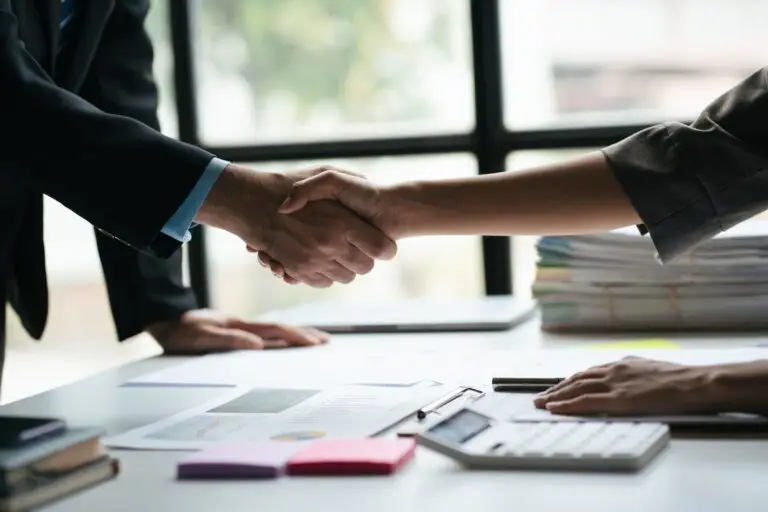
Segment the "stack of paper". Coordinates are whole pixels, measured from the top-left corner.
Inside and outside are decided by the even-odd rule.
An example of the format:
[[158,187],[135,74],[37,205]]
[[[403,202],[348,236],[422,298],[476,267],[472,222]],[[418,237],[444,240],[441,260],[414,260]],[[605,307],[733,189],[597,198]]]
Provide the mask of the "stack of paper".
[[750,221],[714,238],[687,255],[663,266],[657,261],[653,244],[648,236],[641,237],[634,228],[596,235],[543,237],[537,245],[539,260],[533,292],[540,305],[543,330],[559,330],[613,329],[618,330],[659,329],[753,329],[768,327],[768,223],[764,221]]

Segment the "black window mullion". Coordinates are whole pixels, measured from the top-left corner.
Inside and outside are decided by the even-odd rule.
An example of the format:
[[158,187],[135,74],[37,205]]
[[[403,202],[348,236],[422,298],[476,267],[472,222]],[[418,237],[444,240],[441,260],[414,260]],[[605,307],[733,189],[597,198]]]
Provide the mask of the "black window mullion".
[[[179,139],[190,144],[199,145],[199,138],[194,66],[192,14],[188,0],[169,0],[169,18],[174,70],[174,82],[178,124]],[[198,226],[192,239],[187,245],[191,286],[196,296],[199,307],[209,307],[211,303],[205,238],[206,234],[204,226]]]
[[596,147],[603,147],[614,143],[650,125],[626,125],[624,126],[608,126],[565,128],[558,128],[539,130],[505,132],[502,138],[502,144],[508,151],[562,149]]
[[[503,144],[505,133],[503,121],[503,111],[499,6],[497,0],[471,0],[472,45],[476,125],[473,134],[473,151],[477,160],[480,174],[487,174],[504,171],[507,151]],[[513,293],[511,245],[509,237],[483,237],[482,241],[486,294],[491,295],[501,295]]]
[[[310,160],[332,158],[356,158],[440,154],[459,152],[478,153],[479,141],[484,139],[484,135],[475,133],[397,138],[359,139],[321,142],[304,142],[249,146],[210,146],[205,148],[224,159],[241,162],[268,162],[286,160]],[[602,147],[609,145],[651,125],[626,125],[514,131],[501,130],[494,135],[493,147],[504,155],[515,151]]]
[[350,140],[307,142],[267,145],[232,147],[206,147],[209,151],[230,161],[247,162],[261,162],[287,160],[306,160],[340,158],[356,158],[434,154],[472,151],[473,144],[472,137],[468,134],[421,136],[397,138],[357,139]]

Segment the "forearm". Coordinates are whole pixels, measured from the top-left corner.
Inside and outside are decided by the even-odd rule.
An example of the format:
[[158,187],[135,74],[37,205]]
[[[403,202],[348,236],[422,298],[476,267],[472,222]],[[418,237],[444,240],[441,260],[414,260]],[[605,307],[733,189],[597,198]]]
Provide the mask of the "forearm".
[[707,388],[705,393],[714,410],[721,412],[735,412],[768,415],[768,395],[765,391],[768,387],[768,360],[758,360],[753,362],[718,365],[710,368]]
[[388,196],[387,203],[393,205],[398,233],[401,237],[436,234],[516,235],[521,234],[573,234],[607,230],[640,223],[640,219],[622,190],[602,153],[596,152],[584,157],[523,171],[515,171],[461,179],[415,182],[394,186],[382,192]]

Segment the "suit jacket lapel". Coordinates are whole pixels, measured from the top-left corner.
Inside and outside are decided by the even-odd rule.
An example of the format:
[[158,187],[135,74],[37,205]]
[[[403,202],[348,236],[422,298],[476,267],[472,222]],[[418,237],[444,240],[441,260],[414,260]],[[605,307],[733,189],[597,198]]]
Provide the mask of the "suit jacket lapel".
[[[98,47],[101,36],[114,6],[115,0],[78,0],[79,19],[73,27],[72,42],[72,51],[66,54],[68,61],[59,63],[60,73],[57,73],[57,81],[62,86],[72,91],[77,91],[81,86],[86,76],[88,68]],[[57,4],[60,0],[54,0]]]

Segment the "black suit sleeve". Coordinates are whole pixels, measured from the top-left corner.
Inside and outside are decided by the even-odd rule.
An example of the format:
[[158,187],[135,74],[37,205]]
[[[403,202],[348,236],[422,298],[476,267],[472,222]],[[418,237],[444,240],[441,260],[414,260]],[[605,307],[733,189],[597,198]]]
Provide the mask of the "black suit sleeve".
[[604,150],[605,155],[643,222],[641,233],[649,233],[663,262],[692,250],[705,241],[768,208],[768,67],[757,71],[708,105],[691,125],[673,122],[650,127]]
[[107,286],[108,295],[119,341],[124,340],[145,330],[151,323],[176,318],[183,313],[197,307],[195,297],[192,291],[183,285],[182,274],[182,251],[177,251],[167,259],[160,259],[138,253],[107,237],[98,237],[97,243]]
[[[153,48],[144,26],[148,5],[146,0],[119,0],[102,35],[102,40],[81,91],[81,96],[103,111],[133,118],[158,131],[158,94],[152,71],[153,59]],[[160,259],[138,252],[127,246],[97,232],[97,243],[107,286],[108,294],[119,340],[123,340],[142,332],[150,323],[176,318],[184,312],[198,307],[193,292],[182,284],[182,251],[177,251],[167,259]]]
[[[5,158],[25,163],[23,173],[12,169],[4,172],[20,172],[18,177],[55,199],[100,229],[139,250],[166,257],[178,249],[179,243],[161,234],[161,229],[187,196],[213,156],[208,152],[164,136],[142,122],[117,114],[108,114],[83,99],[56,86],[23,47],[18,36],[18,23],[8,0],[0,0],[0,110],[3,114]],[[28,151],[31,145],[37,145],[37,151]]]

